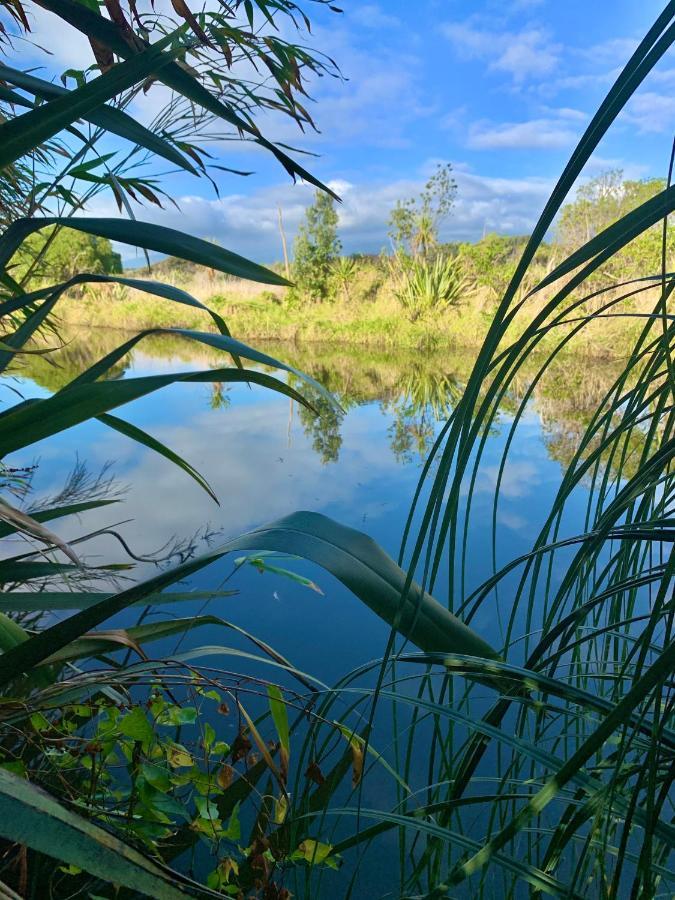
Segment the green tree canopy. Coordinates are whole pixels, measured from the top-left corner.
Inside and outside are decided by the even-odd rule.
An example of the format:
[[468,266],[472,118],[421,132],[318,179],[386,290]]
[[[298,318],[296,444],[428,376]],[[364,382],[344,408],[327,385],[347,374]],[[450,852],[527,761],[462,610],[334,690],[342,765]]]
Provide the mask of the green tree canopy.
[[[31,234],[22,244],[13,261],[13,276],[17,279],[23,279],[27,274],[32,279],[60,282],[68,279],[84,271],[96,274],[122,273],[122,263],[121,256],[113,250],[111,240],[66,228],[56,229],[52,228]],[[49,240],[44,240],[47,233]]]
[[[667,183],[662,179],[624,180],[622,170],[609,170],[579,187],[575,200],[563,206],[558,220],[556,232],[556,242],[566,255],[581,246],[607,227],[663,190]],[[637,277],[657,274],[661,267],[662,237],[662,225],[658,223],[640,235],[604,265],[594,278],[594,282],[609,285]],[[671,257],[675,249],[675,239],[669,234],[667,251]]]
[[294,247],[293,274],[296,294],[315,303],[330,298],[334,289],[333,267],[341,252],[341,243],[337,235],[338,217],[333,198],[327,194],[317,190],[314,202],[306,211],[306,221],[300,228]]

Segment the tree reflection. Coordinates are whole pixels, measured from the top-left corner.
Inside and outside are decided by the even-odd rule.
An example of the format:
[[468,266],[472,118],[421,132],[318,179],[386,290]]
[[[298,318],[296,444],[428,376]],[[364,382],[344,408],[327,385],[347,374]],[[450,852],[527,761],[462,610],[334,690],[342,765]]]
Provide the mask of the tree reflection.
[[[392,421],[388,429],[389,446],[397,461],[408,464],[426,458],[441,424],[449,417],[461,394],[475,357],[473,351],[457,349],[440,351],[384,350],[367,347],[312,344],[269,343],[267,352],[309,374],[337,400],[339,408],[332,404],[325,395],[290,375],[289,383],[303,394],[312,408],[298,405],[298,419],[315,452],[324,464],[338,462],[343,444],[342,428],[346,410],[376,402]],[[551,365],[530,399],[531,412],[537,416],[550,457],[565,466],[569,465],[594,409],[616,378],[617,361],[562,358]],[[27,376],[40,386],[54,392],[126,339],[125,334],[104,329],[88,329],[74,341],[64,328],[64,348],[52,355],[23,357],[12,365],[13,374]],[[223,365],[223,356],[209,348],[189,344],[171,335],[151,337],[111,369],[113,378],[122,378],[132,361],[157,359],[165,370],[176,364],[209,367]],[[512,421],[542,361],[533,357],[514,380],[511,391],[502,397],[491,429],[495,433]],[[215,382],[205,395],[210,409],[226,409],[230,403],[229,389]],[[630,447],[628,457],[639,456],[639,447]],[[47,335],[42,339],[46,346],[53,344],[53,336]],[[289,415],[289,430],[294,416]]]
[[383,410],[393,416],[393,421],[388,430],[391,448],[397,461],[411,463],[416,455],[421,459],[426,458],[435,437],[438,424],[447,419],[461,392],[461,386],[457,378],[452,375],[434,371],[415,365],[401,375],[397,384],[398,397],[394,401],[382,404]]

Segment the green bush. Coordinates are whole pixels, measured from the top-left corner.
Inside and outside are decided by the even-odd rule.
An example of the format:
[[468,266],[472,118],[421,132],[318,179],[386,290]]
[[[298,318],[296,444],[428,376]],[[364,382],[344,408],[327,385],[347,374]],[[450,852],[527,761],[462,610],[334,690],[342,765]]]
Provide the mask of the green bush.
[[399,251],[392,259],[392,276],[395,284],[394,292],[411,322],[423,319],[432,313],[442,312],[457,304],[466,288],[466,283],[458,260],[441,255],[436,256],[433,260],[410,257]]

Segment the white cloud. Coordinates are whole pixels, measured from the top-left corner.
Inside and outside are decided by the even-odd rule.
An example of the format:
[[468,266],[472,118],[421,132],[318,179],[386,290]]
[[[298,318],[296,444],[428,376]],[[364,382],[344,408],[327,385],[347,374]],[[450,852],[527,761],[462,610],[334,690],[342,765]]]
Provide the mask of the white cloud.
[[16,62],[20,62],[22,68],[26,67],[26,57],[39,57],[42,64],[59,73],[66,68],[84,69],[93,64],[95,60],[87,38],[81,33],[54,14],[40,8],[35,3],[26,8],[31,30],[26,39],[14,41],[15,52],[7,55]]
[[[176,197],[180,210],[168,206],[163,212],[154,207],[144,208],[137,218],[174,228],[206,238],[215,238],[224,247],[260,262],[271,262],[281,257],[276,208],[282,207],[287,234],[291,240],[304,217],[305,208],[312,201],[314,190],[308,185],[283,182],[248,195],[238,194],[216,199],[192,196]],[[552,187],[552,181],[539,178],[495,178],[482,176],[458,165],[454,170],[459,192],[456,205],[442,235],[444,240],[469,240],[479,238],[486,229],[506,233],[525,233],[531,229]],[[418,177],[386,183],[368,184],[339,181],[329,183],[343,198],[338,210],[340,235],[346,252],[378,252],[387,245],[387,220],[397,200],[419,194],[428,173],[424,167]],[[117,216],[112,198],[100,200],[88,211],[88,215]],[[134,253],[129,247],[121,246],[125,260],[133,259]]]
[[573,145],[579,134],[577,129],[570,127],[569,123],[547,118],[542,118],[518,123],[489,124],[479,123],[470,128],[467,144],[471,149],[559,149]]
[[548,30],[536,27],[528,27],[519,31],[504,30],[498,31],[491,28],[484,28],[469,21],[464,22],[445,22],[440,29],[460,56],[469,59],[478,59],[487,61],[491,70],[508,73],[517,84],[529,79],[542,77],[553,71],[558,64],[561,46],[553,41]]
[[387,13],[378,5],[374,4],[366,4],[359,7],[353,11],[349,11],[349,20],[363,27],[373,29],[392,28],[396,28],[400,27],[402,23],[398,18]]
[[[204,409],[208,402],[208,386],[187,389],[185,424],[169,425],[166,419],[153,425],[153,434],[184,458],[189,459],[209,481],[223,505],[220,509],[171,463],[106,429],[98,429],[88,442],[88,458],[94,471],[96,464],[115,459],[115,472],[123,483],[134,484],[124,504],[125,537],[139,554],[153,552],[176,535],[187,536],[204,529],[207,524],[225,529],[222,540],[297,510],[331,506],[340,509],[354,509],[365,473],[376,473],[377,478],[395,478],[398,466],[392,454],[386,451],[386,420],[375,435],[372,418],[352,417],[343,427],[344,442],[340,458],[340,478],[335,478],[335,469],[323,464],[295,417],[289,446],[289,400],[256,387],[256,403],[251,404],[249,388],[232,388],[232,406],[220,416]],[[87,554],[124,559],[122,552],[112,548],[108,538],[87,543]],[[94,510],[87,516],[87,530],[94,531],[115,521],[108,509]],[[133,361],[137,372],[156,371],[158,361],[143,355],[142,344]],[[72,538],[72,521],[59,526],[63,535]],[[371,507],[369,519],[386,514],[384,508]],[[173,498],[169,509],[155,499],[160,496]],[[68,457],[68,445],[61,445],[61,462]],[[217,364],[218,354],[214,352],[212,365]],[[158,364],[165,370],[165,359]]]
[[675,98],[670,94],[662,94],[652,91],[646,91],[638,94],[632,98],[621,116],[621,120],[635,126],[641,132],[661,133],[671,130],[675,121]]
[[[532,493],[533,489],[541,483],[541,472],[536,463],[528,461],[509,460],[502,474],[500,489],[500,496],[507,498],[520,498]],[[499,467],[488,465],[480,469],[476,490],[479,493],[493,493],[497,485],[499,474]]]
[[625,64],[637,47],[640,42],[634,38],[611,38],[600,43],[592,45],[591,47],[578,51],[580,56],[584,57],[596,64],[608,64],[617,66]]

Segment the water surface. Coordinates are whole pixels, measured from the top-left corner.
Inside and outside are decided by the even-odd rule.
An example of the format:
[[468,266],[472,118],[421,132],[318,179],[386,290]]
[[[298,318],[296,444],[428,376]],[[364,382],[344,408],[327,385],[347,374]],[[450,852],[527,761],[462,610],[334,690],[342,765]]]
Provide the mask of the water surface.
[[[340,412],[310,390],[309,394],[320,415],[261,387],[196,384],[175,385],[116,412],[182,455],[205,476],[220,500],[219,506],[180,469],[97,422],[81,425],[33,447],[31,460],[22,453],[10,461],[18,464],[37,463],[33,486],[38,496],[58,495],[75,467],[84,463],[92,479],[103,469],[115,480],[109,490],[123,490],[120,503],[54,525],[65,539],[109,528],[121,534],[136,557],[164,556],[173,547],[175,560],[302,508],[322,513],[369,534],[396,558],[410,504],[429,448],[464,387],[472,361],[471,353],[454,350],[421,353],[387,352],[326,346],[266,345],[263,350],[311,374],[338,398]],[[227,558],[195,575],[182,589],[237,588],[237,596],[153,610],[150,616],[216,614],[254,633],[308,673],[330,685],[351,669],[382,655],[389,632],[387,627],[333,578],[304,561],[288,565],[317,582],[322,594],[288,579],[244,567],[233,574],[233,561]],[[539,386],[520,423],[505,469],[497,515],[497,564],[529,550],[560,483],[561,475],[593,408],[613,377],[612,365],[583,366],[564,362]],[[493,493],[507,432],[528,381],[526,374],[505,402],[490,434],[474,493],[465,589],[471,589],[492,574]],[[54,365],[35,357],[14,372],[12,385],[26,396],[46,396],[127,337],[100,329],[74,333]],[[228,364],[221,355],[176,339],[158,338],[144,341],[110,374],[116,378],[203,369]],[[508,581],[498,600],[478,614],[471,625],[487,639],[500,646],[509,605]],[[82,546],[88,563],[129,562],[129,556],[111,533]],[[180,648],[217,644],[244,647],[215,626],[188,634]],[[563,526],[570,533],[581,530],[587,494],[582,486]],[[366,871],[362,896],[377,896],[383,873],[377,866]],[[434,591],[441,602],[456,605],[458,584],[451,593],[445,574]],[[131,577],[153,573],[156,565],[140,561]],[[176,640],[152,648],[155,654],[174,652]],[[118,621],[127,625],[137,613],[128,611]]]

